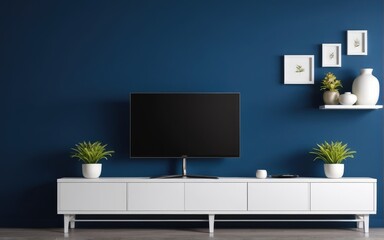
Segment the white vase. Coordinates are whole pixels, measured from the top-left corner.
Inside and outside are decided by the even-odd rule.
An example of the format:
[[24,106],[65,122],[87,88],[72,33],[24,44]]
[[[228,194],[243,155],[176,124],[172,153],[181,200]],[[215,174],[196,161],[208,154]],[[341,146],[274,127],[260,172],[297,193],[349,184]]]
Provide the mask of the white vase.
[[343,105],[351,105],[355,104],[357,100],[357,96],[353,94],[350,92],[345,92],[345,93],[340,95],[339,98],[339,103]]
[[256,178],[264,179],[267,178],[267,171],[263,169],[260,169],[256,171]]
[[325,91],[323,94],[323,100],[326,105],[337,105],[339,102],[339,92],[337,91]]
[[327,178],[341,178],[343,176],[344,172],[344,164],[324,164],[324,171]]
[[372,75],[373,69],[371,68],[364,68],[366,69],[361,69],[361,73],[360,74],[354,81],[352,87],[352,93],[356,95],[357,96],[357,100],[356,104],[359,105],[374,105],[377,103],[379,96],[380,91],[380,87],[378,79],[374,76]]
[[94,164],[82,164],[82,173],[85,178],[99,178],[100,174],[101,176],[102,164],[98,163]]

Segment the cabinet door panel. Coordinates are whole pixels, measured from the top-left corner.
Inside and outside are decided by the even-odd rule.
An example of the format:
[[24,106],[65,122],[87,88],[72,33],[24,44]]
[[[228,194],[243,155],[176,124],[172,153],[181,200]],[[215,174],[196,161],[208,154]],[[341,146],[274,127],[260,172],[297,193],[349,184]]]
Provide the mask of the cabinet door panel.
[[311,188],[311,194],[312,198],[311,203],[311,210],[327,211],[328,210],[351,211],[366,210],[370,211],[374,210],[375,206],[374,200],[375,198],[375,189],[374,184],[370,183],[312,183]]
[[248,210],[269,211],[275,211],[284,210],[289,211],[310,210],[310,196],[309,183],[249,183],[248,188]]
[[128,210],[146,211],[155,210],[184,210],[184,183],[128,183]]
[[186,210],[229,210],[246,210],[247,206],[247,184],[245,183],[186,183],[185,192]]
[[59,204],[58,209],[64,211],[68,210],[91,211],[93,210],[98,211],[111,211],[126,210],[126,183],[59,183]]

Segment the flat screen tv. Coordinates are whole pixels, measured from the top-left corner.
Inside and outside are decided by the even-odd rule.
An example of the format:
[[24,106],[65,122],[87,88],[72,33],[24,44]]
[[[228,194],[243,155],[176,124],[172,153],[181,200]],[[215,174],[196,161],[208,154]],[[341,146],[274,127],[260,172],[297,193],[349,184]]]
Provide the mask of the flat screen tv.
[[131,93],[130,100],[131,105],[130,110],[130,155],[134,158],[179,158],[183,159],[183,173],[182,177],[186,177],[186,169],[185,162],[187,158],[212,158],[239,157],[240,153],[240,93]]

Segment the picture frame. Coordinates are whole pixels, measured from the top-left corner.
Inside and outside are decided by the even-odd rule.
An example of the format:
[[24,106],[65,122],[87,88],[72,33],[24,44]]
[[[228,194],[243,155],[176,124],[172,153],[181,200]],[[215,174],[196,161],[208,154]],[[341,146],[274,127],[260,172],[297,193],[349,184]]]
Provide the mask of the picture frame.
[[322,44],[322,67],[341,67],[341,44],[339,43],[334,43],[330,44]]
[[368,31],[366,30],[348,30],[347,33],[347,55],[368,55]]
[[314,84],[314,55],[284,55],[284,84]]

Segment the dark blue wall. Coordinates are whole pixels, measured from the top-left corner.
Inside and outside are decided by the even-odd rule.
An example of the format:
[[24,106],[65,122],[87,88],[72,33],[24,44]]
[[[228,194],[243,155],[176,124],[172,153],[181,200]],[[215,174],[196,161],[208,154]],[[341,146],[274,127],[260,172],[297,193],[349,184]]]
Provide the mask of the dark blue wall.
[[[383,76],[383,1],[339,0],[310,1],[306,0],[194,0],[117,0],[113,1],[101,0],[38,1],[2,0],[0,4],[0,75],[1,103],[0,227],[61,226],[62,220],[56,213],[56,178],[80,176],[81,163],[69,157],[69,150],[75,143],[85,140],[100,140],[116,151],[114,157],[103,164],[103,176],[147,176],[176,173],[181,165],[178,161],[165,159],[129,159],[129,92],[215,92],[228,91],[241,93],[241,159],[190,160],[188,168],[190,173],[229,176],[253,177],[256,169],[265,168],[270,174],[293,173],[305,176],[323,176],[322,162],[312,162],[313,156],[307,154],[315,144],[327,140],[342,140],[358,152],[355,159],[347,160],[345,176],[364,176],[378,178],[378,214],[372,217],[371,225],[383,227],[382,181],[383,175],[383,111],[319,111],[318,106],[322,104],[319,82],[327,71],[333,71],[343,82],[345,91],[351,90],[351,84],[361,68],[372,67],[381,83]],[[315,54],[315,85],[283,85],[283,55]],[[346,30],[368,30],[369,56],[346,56]],[[321,43],[343,43],[342,68],[321,68]]]

